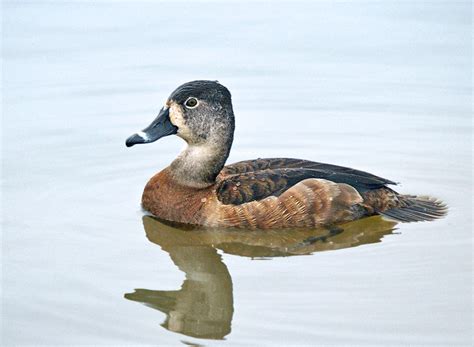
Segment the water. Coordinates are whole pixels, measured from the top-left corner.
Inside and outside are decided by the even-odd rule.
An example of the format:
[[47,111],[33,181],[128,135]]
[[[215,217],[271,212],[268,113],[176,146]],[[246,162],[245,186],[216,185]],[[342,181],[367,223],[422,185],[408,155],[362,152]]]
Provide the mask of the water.
[[[2,157],[2,344],[7,345],[161,344],[244,345],[350,344],[470,345],[472,341],[472,215],[471,10],[470,2],[233,2],[222,4],[211,2],[7,1],[3,2]],[[170,92],[180,83],[199,78],[217,79],[232,91],[238,130],[229,162],[260,157],[296,157],[354,167],[400,182],[399,192],[437,196],[451,206],[448,217],[437,222],[395,225],[373,218],[347,226],[345,232],[307,244],[301,242],[314,234],[303,231],[281,234],[217,233],[178,229],[143,216],[138,202],[147,179],[167,165],[184,145],[178,138],[168,137],[152,145],[124,148],[125,137],[149,124]]]

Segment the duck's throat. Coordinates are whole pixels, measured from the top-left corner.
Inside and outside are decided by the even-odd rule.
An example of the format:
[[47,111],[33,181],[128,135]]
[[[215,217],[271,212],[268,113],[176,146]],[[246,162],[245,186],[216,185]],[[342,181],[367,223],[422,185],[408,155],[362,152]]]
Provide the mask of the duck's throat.
[[230,149],[230,145],[226,146],[218,146],[214,144],[200,144],[198,145],[189,145],[172,163],[170,167],[173,178],[180,184],[196,188],[204,188],[214,184],[217,176],[222,169],[229,155]]

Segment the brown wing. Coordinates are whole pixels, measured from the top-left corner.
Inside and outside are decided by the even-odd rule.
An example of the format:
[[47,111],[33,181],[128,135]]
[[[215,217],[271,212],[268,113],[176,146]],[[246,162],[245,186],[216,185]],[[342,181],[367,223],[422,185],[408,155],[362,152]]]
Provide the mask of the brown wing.
[[217,196],[222,203],[238,205],[252,201],[257,201],[270,196],[279,196],[296,184],[306,179],[312,178],[325,179],[337,183],[344,183],[350,185],[360,192],[364,192],[383,187],[387,184],[393,184],[393,182],[364,172],[328,164],[318,163],[295,159],[257,159],[259,160],[241,162],[225,167],[219,176],[217,190]]
[[390,180],[362,171],[346,167],[329,164],[310,161],[306,160],[289,158],[258,158],[260,159],[243,161],[231,164],[224,167],[220,174],[221,177],[232,175],[258,171],[270,169],[270,170],[283,169],[306,169],[317,170],[328,173],[343,173],[367,179],[371,179],[384,184],[385,185],[389,184],[396,185],[396,183]]

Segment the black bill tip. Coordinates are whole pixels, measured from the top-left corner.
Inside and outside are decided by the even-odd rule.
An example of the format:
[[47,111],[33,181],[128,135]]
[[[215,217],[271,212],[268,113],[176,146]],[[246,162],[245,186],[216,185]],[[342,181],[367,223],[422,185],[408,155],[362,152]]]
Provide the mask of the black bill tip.
[[148,142],[146,141],[148,140],[141,135],[142,134],[137,134],[137,133],[132,135],[128,138],[127,138],[125,143],[127,147],[131,147],[136,144],[140,144]]

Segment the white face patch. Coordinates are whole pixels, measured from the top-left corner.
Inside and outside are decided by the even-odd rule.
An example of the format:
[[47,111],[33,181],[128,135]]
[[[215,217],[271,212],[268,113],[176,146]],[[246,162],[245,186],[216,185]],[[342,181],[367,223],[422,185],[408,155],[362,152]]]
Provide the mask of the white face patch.
[[180,107],[180,106],[175,103],[172,103],[170,107],[169,114],[170,119],[171,123],[179,128],[184,125],[184,120],[182,111]]
[[148,141],[149,139],[148,135],[145,132],[141,131],[136,134],[143,139],[143,140]]
[[169,115],[171,123],[177,127],[178,127],[178,136],[179,136],[185,139],[189,139],[192,138],[192,134],[190,130],[185,123],[182,110],[180,106],[173,102],[170,106]]

